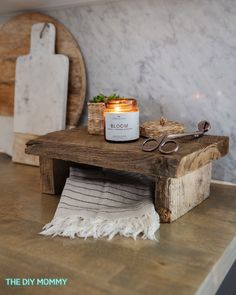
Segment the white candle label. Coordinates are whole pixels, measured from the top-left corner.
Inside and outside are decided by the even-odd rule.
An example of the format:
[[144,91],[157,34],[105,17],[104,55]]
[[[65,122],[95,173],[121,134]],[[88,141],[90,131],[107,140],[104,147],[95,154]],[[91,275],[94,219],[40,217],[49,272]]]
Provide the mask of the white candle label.
[[114,141],[127,141],[134,140],[139,138],[139,112],[137,111],[138,112],[117,113],[107,112],[105,115],[105,136],[107,140]]

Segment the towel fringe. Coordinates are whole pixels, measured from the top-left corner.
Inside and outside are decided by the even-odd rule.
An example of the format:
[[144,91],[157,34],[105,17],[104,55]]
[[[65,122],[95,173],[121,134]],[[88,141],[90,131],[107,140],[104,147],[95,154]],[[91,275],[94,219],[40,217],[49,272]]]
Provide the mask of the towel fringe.
[[136,240],[138,235],[142,234],[142,239],[156,240],[155,233],[160,227],[159,221],[159,217],[156,211],[154,209],[138,217],[130,217],[118,218],[113,220],[109,220],[104,217],[89,218],[82,217],[78,215],[69,216],[65,217],[56,217],[49,223],[45,225],[40,233],[41,235],[50,236],[48,235],[57,236],[69,237],[72,239],[77,236],[85,239],[89,237],[97,238],[106,237],[110,240],[117,234],[122,235],[126,237],[131,237]]

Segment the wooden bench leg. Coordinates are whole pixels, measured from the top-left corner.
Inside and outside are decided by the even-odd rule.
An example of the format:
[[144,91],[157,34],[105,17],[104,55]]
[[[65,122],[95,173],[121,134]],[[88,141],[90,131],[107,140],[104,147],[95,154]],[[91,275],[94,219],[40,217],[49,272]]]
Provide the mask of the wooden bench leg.
[[51,159],[46,157],[40,157],[39,162],[40,160],[40,165],[41,185],[41,189],[42,193],[51,194],[60,194],[63,189],[66,179],[69,175],[69,164],[65,161],[55,159]]
[[155,206],[158,213],[159,213],[161,222],[165,223],[169,223],[175,220],[186,213],[191,209],[199,204],[209,196],[210,190],[211,172],[212,164],[210,163],[190,173],[178,178],[172,178],[158,177],[156,181],[155,196]]

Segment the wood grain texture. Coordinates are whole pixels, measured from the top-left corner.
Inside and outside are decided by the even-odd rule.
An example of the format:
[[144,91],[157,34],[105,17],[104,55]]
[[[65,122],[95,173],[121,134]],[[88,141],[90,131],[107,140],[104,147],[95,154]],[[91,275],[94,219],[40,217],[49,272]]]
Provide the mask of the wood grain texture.
[[34,155],[25,154],[25,150],[26,142],[28,142],[30,140],[37,138],[37,135],[28,134],[22,133],[14,133],[13,151],[12,161],[18,163],[22,163],[35,166],[39,166],[39,157]]
[[[45,292],[52,294],[115,295],[119,294],[126,295],[159,295],[190,295],[195,293],[218,261],[236,234],[236,197],[236,187],[212,184],[210,197],[190,212],[171,224],[162,224],[157,234],[158,242],[139,239],[136,241],[118,236],[109,242],[105,239],[96,240],[90,238],[86,240],[78,238],[72,240],[61,237],[49,238],[42,237],[38,234],[44,225],[52,219],[59,201],[58,196],[50,196],[41,194],[40,187],[39,168],[16,164],[12,163],[10,158],[2,154],[0,158],[0,196],[1,200],[0,213],[0,275],[2,279],[1,288],[1,294],[41,294]],[[54,286],[10,287],[5,284],[5,278],[16,277],[23,278],[68,278],[68,283],[66,287]],[[217,289],[211,288],[213,295]],[[233,261],[236,256],[232,256]]]
[[[56,30],[54,25],[49,23],[42,37],[40,34],[46,23],[37,23],[32,26],[31,31],[31,41],[30,54],[18,57],[16,63],[15,85],[14,106],[14,133],[41,135],[57,130],[62,130],[66,128],[66,114],[68,90],[69,58],[61,54],[55,54],[55,44]],[[13,146],[13,160],[23,164],[36,164],[30,162],[24,151],[25,143],[21,140],[20,150],[16,144]]]
[[140,138],[137,142],[117,144],[106,142],[103,136],[89,135],[86,127],[82,128],[77,128],[50,133],[40,137],[27,143],[26,153],[75,162],[102,167],[141,173],[152,176],[179,177],[197,169],[209,163],[213,160],[220,158],[228,153],[229,138],[224,136],[204,136],[200,138],[192,140],[178,140],[180,147],[178,152],[168,155],[164,155],[156,151],[149,153],[141,151],[142,143],[144,139]]
[[76,41],[69,31],[64,26],[54,19],[46,15],[38,13],[27,13],[15,17],[0,27],[0,70],[1,74],[0,79],[0,115],[13,116],[14,102],[15,69],[15,64],[17,56],[28,54],[30,47],[30,34],[32,25],[39,22],[49,22],[55,25],[57,33],[56,44],[56,53],[68,56],[70,61],[69,84],[67,110],[67,126],[76,126],[80,117],[83,108],[86,88],[86,79],[84,62],[78,45]]
[[40,162],[41,190],[43,193],[50,194],[54,194],[61,193],[62,190],[64,186],[66,179],[69,175],[69,163],[64,161],[42,157],[40,157]]
[[178,178],[174,178],[158,177],[156,181],[155,202],[155,206],[158,213],[160,217],[161,222],[168,223],[172,222],[180,217],[189,211],[193,208],[198,205],[208,197],[210,193],[210,188],[211,176],[212,164],[210,163],[194,171],[183,176]]
[[[156,177],[155,184],[155,193],[154,202],[156,210],[160,217],[160,221],[163,223],[171,223],[188,212],[203,201],[209,196],[210,190],[211,174],[212,164],[210,163],[196,170],[181,177],[177,178]],[[70,163],[66,161],[47,158],[45,157],[40,157],[41,193],[52,194],[61,193],[67,177],[68,177]],[[76,165],[74,162],[72,165]]]

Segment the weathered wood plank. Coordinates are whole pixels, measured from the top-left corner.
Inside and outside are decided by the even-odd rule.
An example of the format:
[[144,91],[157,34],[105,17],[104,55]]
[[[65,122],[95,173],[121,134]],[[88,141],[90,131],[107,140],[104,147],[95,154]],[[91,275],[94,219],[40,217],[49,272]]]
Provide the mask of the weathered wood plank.
[[25,154],[25,150],[26,142],[30,140],[34,139],[38,136],[36,135],[21,133],[15,133],[14,136],[13,150],[14,150],[12,158],[12,161],[18,163],[23,163],[35,166],[39,166],[39,157],[34,155]]
[[161,222],[167,223],[172,222],[180,217],[186,213],[199,204],[208,197],[210,192],[210,188],[211,174],[212,165],[211,163],[198,169],[179,178],[175,178],[157,177],[156,181],[155,202],[155,207],[160,217]]
[[67,177],[68,177],[69,173],[69,163],[60,160],[45,158],[47,157],[40,157],[40,167],[41,185],[41,189],[42,193],[50,194],[54,194],[61,193],[61,192],[63,188]]
[[120,144],[109,143],[105,141],[103,136],[99,136],[89,135],[86,128],[77,128],[79,129],[66,130],[47,134],[27,143],[26,153],[31,154],[80,163],[102,167],[141,173],[152,176],[176,177],[180,177],[205,165],[214,160],[226,155],[228,151],[229,138],[224,136],[204,136],[198,139],[185,141],[179,139],[180,147],[179,152],[169,155],[164,155],[156,151],[149,153],[141,151],[141,147],[143,140],[142,138],[135,142]]
[[15,72],[16,62],[17,56],[10,56],[6,58],[2,57],[0,57],[0,69],[4,69],[4,71],[1,71],[1,81],[4,82],[4,81],[9,82],[14,82],[15,80]]
[[14,104],[14,82],[12,82],[8,81],[8,82],[3,81],[1,82],[0,80],[0,115],[5,116],[13,116]]

